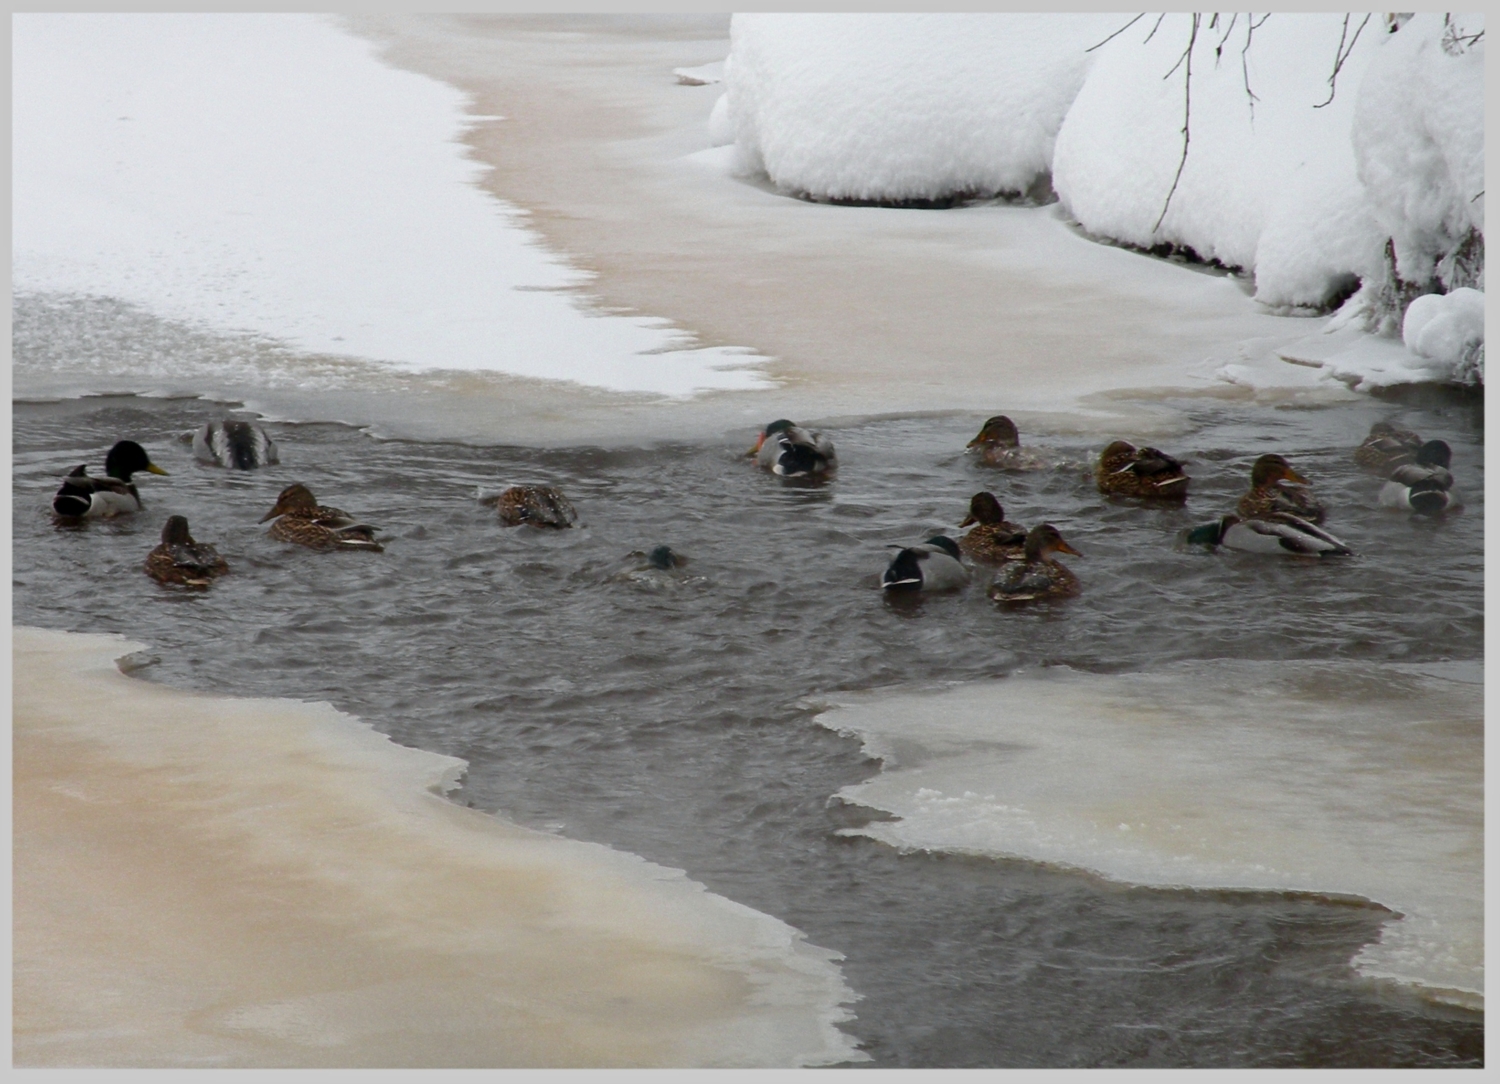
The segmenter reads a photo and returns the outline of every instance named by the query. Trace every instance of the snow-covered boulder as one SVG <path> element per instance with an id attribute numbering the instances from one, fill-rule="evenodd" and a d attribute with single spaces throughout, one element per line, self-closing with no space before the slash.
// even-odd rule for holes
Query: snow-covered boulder
<path id="1" fill-rule="evenodd" d="M 1085 50 L 1119 24 L 1118 16 L 994 14 L 736 14 L 733 18 L 725 106 L 744 170 L 763 171 L 782 190 L 815 199 L 891 202 L 939 201 L 955 196 L 1026 192 L 1047 177 L 1057 130 L 1082 81 L 1089 58 Z"/>
<path id="2" fill-rule="evenodd" d="M 1446 367 L 1452 374 L 1450 378 L 1462 382 L 1483 382 L 1484 294 L 1472 288 L 1460 287 L 1447 294 L 1430 294 L 1417 297 L 1408 306 L 1402 324 L 1402 338 L 1409 351 L 1422 358 Z"/>

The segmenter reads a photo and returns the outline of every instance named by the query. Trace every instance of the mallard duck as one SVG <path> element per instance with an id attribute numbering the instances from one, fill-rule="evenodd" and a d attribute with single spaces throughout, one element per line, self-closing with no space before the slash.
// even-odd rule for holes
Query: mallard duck
<path id="1" fill-rule="evenodd" d="M 974 560 L 992 564 L 1000 564 L 1023 557 L 1026 534 L 1025 529 L 1006 521 L 1002 505 L 992 493 L 986 491 L 975 494 L 971 499 L 969 514 L 958 526 L 975 526 L 958 541 L 960 550 Z"/>
<path id="2" fill-rule="evenodd" d="M 1379 503 L 1384 507 L 1434 516 L 1461 506 L 1450 469 L 1451 449 L 1443 440 L 1432 440 L 1421 445 L 1412 462 L 1396 467 L 1380 491 Z"/>
<path id="3" fill-rule="evenodd" d="M 212 545 L 195 542 L 189 532 L 188 522 L 184 516 L 175 515 L 168 518 L 161 533 L 161 543 L 150 552 L 144 565 L 144 571 L 159 582 L 194 587 L 207 587 L 214 578 L 229 571 L 229 566 Z"/>
<path id="4" fill-rule="evenodd" d="M 664 571 L 680 567 L 686 564 L 687 559 L 673 551 L 668 545 L 658 545 L 645 554 L 646 565 L 650 568 Z"/>
<path id="5" fill-rule="evenodd" d="M 497 506 L 500 522 L 506 526 L 517 526 L 525 524 L 538 527 L 569 528 L 575 524 L 578 517 L 575 508 L 563 494 L 553 487 L 534 485 L 515 485 L 496 495 L 481 498 L 481 504 Z"/>
<path id="6" fill-rule="evenodd" d="M 1251 489 L 1238 501 L 1237 510 L 1242 520 L 1267 519 L 1278 513 L 1286 513 L 1315 524 L 1322 523 L 1325 517 L 1325 510 L 1308 488 L 1288 488 L 1282 483 L 1289 483 L 1297 487 L 1310 487 L 1309 481 L 1293 470 L 1286 459 L 1278 454 L 1273 453 L 1260 456 L 1253 465 L 1251 475 Z"/>
<path id="7" fill-rule="evenodd" d="M 1065 541 L 1056 527 L 1050 524 L 1039 524 L 1027 533 L 1024 549 L 1024 560 L 1007 562 L 989 589 L 989 598 L 1004 602 L 1019 602 L 1070 597 L 1078 594 L 1081 588 L 1078 578 L 1053 557 L 1057 552 L 1082 556 Z"/>
<path id="8" fill-rule="evenodd" d="M 262 428 L 246 421 L 226 420 L 207 424 L 193 435 L 192 444 L 194 456 L 199 462 L 243 470 L 247 470 L 279 463 L 277 447 Z"/>
<path id="9" fill-rule="evenodd" d="M 887 590 L 910 591 L 945 591 L 961 587 L 969 581 L 969 570 L 962 564 L 959 547 L 954 540 L 943 535 L 936 535 L 917 545 L 900 548 L 882 577 L 882 589 Z"/>
<path id="10" fill-rule="evenodd" d="M 57 515 L 69 518 L 106 518 L 139 511 L 142 506 L 138 492 L 131 479 L 133 474 L 143 471 L 165 476 L 168 472 L 152 463 L 144 449 L 136 442 L 127 440 L 116 443 L 108 453 L 105 463 L 106 478 L 88 477 L 86 465 L 80 465 L 67 475 L 54 497 L 53 508 Z"/>
<path id="11" fill-rule="evenodd" d="M 1057 465 L 1053 459 L 1033 449 L 1020 447 L 1017 428 L 1011 419 L 1002 414 L 987 419 L 976 437 L 968 443 L 967 448 L 978 449 L 980 461 L 988 465 L 1014 470 L 1032 470 L 1049 469 Z"/>
<path id="12" fill-rule="evenodd" d="M 1137 448 L 1126 441 L 1116 440 L 1103 450 L 1096 471 L 1098 490 L 1105 494 L 1160 499 L 1182 500 L 1187 495 L 1189 480 L 1180 462 L 1154 448 Z"/>
<path id="13" fill-rule="evenodd" d="M 823 476 L 834 471 L 838 465 L 833 444 L 818 431 L 809 431 L 786 419 L 779 419 L 767 425 L 754 446 L 747 455 L 754 457 L 759 466 L 783 477 L 791 478 Z"/>
<path id="14" fill-rule="evenodd" d="M 282 491 L 275 506 L 259 522 L 276 519 L 269 531 L 270 537 L 320 550 L 355 549 L 382 552 L 384 547 L 374 540 L 375 527 L 358 523 L 340 509 L 318 505 L 310 490 L 304 484 L 296 483 Z"/>
<path id="15" fill-rule="evenodd" d="M 1287 513 L 1275 513 L 1260 519 L 1243 519 L 1233 514 L 1226 515 L 1215 521 L 1188 530 L 1183 536 L 1186 543 L 1225 547 L 1246 552 L 1282 555 L 1329 556 L 1353 555 L 1353 550 L 1332 535 L 1308 521 Z"/>
<path id="16" fill-rule="evenodd" d="M 1397 467 L 1412 461 L 1422 444 L 1421 438 L 1415 433 L 1385 421 L 1379 421 L 1372 425 L 1369 435 L 1354 452 L 1354 458 L 1357 464 L 1363 468 L 1386 477 Z"/>

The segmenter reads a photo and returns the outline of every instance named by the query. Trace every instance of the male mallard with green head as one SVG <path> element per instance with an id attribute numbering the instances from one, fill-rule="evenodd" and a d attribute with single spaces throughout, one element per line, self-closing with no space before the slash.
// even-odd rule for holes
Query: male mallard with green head
<path id="1" fill-rule="evenodd" d="M 989 589 L 989 598 L 1002 602 L 1020 602 L 1071 597 L 1080 593 L 1081 586 L 1076 576 L 1053 557 L 1059 552 L 1082 556 L 1064 540 L 1056 527 L 1050 524 L 1040 524 L 1027 533 L 1024 549 L 1024 560 L 1007 562 Z"/>
<path id="2" fill-rule="evenodd" d="M 1001 504 L 992 493 L 985 491 L 975 494 L 971 499 L 968 516 L 960 523 L 960 527 L 974 525 L 970 531 L 960 538 L 958 543 L 960 550 L 974 560 L 991 564 L 999 564 L 1023 558 L 1026 535 L 1025 529 L 1007 521 Z"/>
<path id="3" fill-rule="evenodd" d="M 116 443 L 108 453 L 105 463 L 106 478 L 88 477 L 86 465 L 77 466 L 64 480 L 54 497 L 53 510 L 58 516 L 70 519 L 85 518 L 106 518 L 139 511 L 142 506 L 137 488 L 131 479 L 134 474 L 142 471 L 165 476 L 168 472 L 152 463 L 142 446 L 135 442 L 126 440 Z"/>
<path id="4" fill-rule="evenodd" d="M 882 590 L 934 592 L 957 589 L 969 582 L 969 570 L 962 564 L 959 547 L 952 539 L 942 535 L 936 535 L 919 544 L 907 547 L 900 547 L 882 577 Z"/>
<path id="5" fill-rule="evenodd" d="M 1058 464 L 1051 458 L 1033 449 L 1020 446 L 1017 428 L 1011 419 L 1003 415 L 997 415 L 986 420 L 978 434 L 966 447 L 970 449 L 978 449 L 980 461 L 988 465 L 1013 470 L 1036 470 L 1053 468 Z"/>
<path id="6" fill-rule="evenodd" d="M 340 509 L 318 505 L 310 490 L 303 484 L 297 482 L 282 491 L 275 506 L 259 522 L 275 520 L 269 531 L 270 537 L 320 550 L 355 549 L 382 552 L 384 547 L 374 539 L 375 527 L 357 522 Z"/>
<path id="7" fill-rule="evenodd" d="M 1258 458 L 1251 469 L 1251 489 L 1238 501 L 1237 512 L 1243 520 L 1267 519 L 1278 513 L 1286 513 L 1316 524 L 1322 523 L 1325 517 L 1325 510 L 1310 491 L 1310 482 L 1294 470 L 1283 456 L 1271 452 Z"/>
<path id="8" fill-rule="evenodd" d="M 1433 440 L 1421 445 L 1411 462 L 1395 468 L 1378 495 L 1382 507 L 1434 516 L 1462 507 L 1450 469 L 1451 449 L 1443 440 Z"/>
<path id="9" fill-rule="evenodd" d="M 754 446 L 746 455 L 754 458 L 759 466 L 785 478 L 818 478 L 833 472 L 838 466 L 833 444 L 821 432 L 808 430 L 786 419 L 779 419 L 767 425 Z"/>
<path id="10" fill-rule="evenodd" d="M 1355 462 L 1364 469 L 1388 477 L 1395 468 L 1413 461 L 1423 442 L 1417 434 L 1386 421 L 1378 421 L 1372 425 L 1369 435 L 1354 452 Z"/>
<path id="11" fill-rule="evenodd" d="M 1179 461 L 1154 448 L 1137 448 L 1128 442 L 1116 439 L 1103 450 L 1096 471 L 1096 480 L 1099 491 L 1104 494 L 1157 499 L 1181 500 L 1187 496 L 1189 479 Z"/>
<path id="12" fill-rule="evenodd" d="M 494 496 L 480 498 L 482 504 L 495 504 L 500 521 L 505 526 L 531 525 L 536 527 L 569 528 L 575 524 L 578 517 L 574 506 L 560 491 L 552 487 L 536 485 L 515 485 Z"/>
<path id="13" fill-rule="evenodd" d="M 1232 514 L 1190 530 L 1182 537 L 1187 543 L 1223 547 L 1252 553 L 1322 557 L 1352 555 L 1353 551 L 1344 543 L 1319 527 L 1294 515 L 1278 511 L 1263 518 L 1244 519 Z"/>
<path id="14" fill-rule="evenodd" d="M 249 422 L 237 420 L 210 422 L 193 434 L 192 445 L 195 459 L 206 464 L 242 470 L 248 470 L 279 463 L 278 449 L 264 429 Z"/>
<path id="15" fill-rule="evenodd" d="M 214 578 L 229 571 L 229 566 L 212 545 L 195 541 L 191 536 L 186 518 L 178 514 L 168 518 L 162 532 L 161 543 L 150 552 L 144 565 L 144 571 L 158 582 L 193 587 L 208 587 Z"/>

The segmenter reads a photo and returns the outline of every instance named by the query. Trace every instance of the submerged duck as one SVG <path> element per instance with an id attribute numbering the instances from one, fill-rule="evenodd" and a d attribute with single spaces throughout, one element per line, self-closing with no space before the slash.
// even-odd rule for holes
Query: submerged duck
<path id="1" fill-rule="evenodd" d="M 226 420 L 207 424 L 193 435 L 192 442 L 194 458 L 201 462 L 235 469 L 248 470 L 279 463 L 277 447 L 263 429 L 246 421 Z"/>
<path id="2" fill-rule="evenodd" d="M 1379 421 L 1372 425 L 1369 435 L 1354 452 L 1355 463 L 1365 469 L 1388 477 L 1392 470 L 1413 460 L 1422 444 L 1421 438 L 1415 433 L 1385 421 Z"/>
<path id="3" fill-rule="evenodd" d="M 1183 499 L 1187 495 L 1189 479 L 1179 461 L 1154 448 L 1137 448 L 1124 440 L 1116 440 L 1104 449 L 1096 469 L 1096 479 L 1099 491 L 1105 494 L 1160 499 Z"/>
<path id="4" fill-rule="evenodd" d="M 747 455 L 754 457 L 759 466 L 781 476 L 790 478 L 823 476 L 836 470 L 837 462 L 833 444 L 819 432 L 807 430 L 786 419 L 779 419 L 767 425 L 754 446 Z"/>
<path id="5" fill-rule="evenodd" d="M 965 446 L 971 449 L 978 448 L 981 462 L 993 466 L 1015 470 L 1030 470 L 1049 469 L 1056 465 L 1050 458 L 1032 449 L 1020 447 L 1017 428 L 1011 419 L 1003 415 L 987 418 L 978 435 Z"/>
<path id="6" fill-rule="evenodd" d="M 481 504 L 494 504 L 497 508 L 500 521 L 505 526 L 527 525 L 562 529 L 572 527 L 578 518 L 575 508 L 561 492 L 553 487 L 533 485 L 515 485 L 494 496 L 481 498 Z"/>
<path id="7" fill-rule="evenodd" d="M 974 495 L 971 499 L 968 516 L 957 526 L 975 526 L 957 542 L 960 550 L 974 560 L 994 564 L 1019 559 L 1023 556 L 1026 533 L 1025 529 L 1007 521 L 1001 504 L 992 493 L 985 491 Z"/>
<path id="8" fill-rule="evenodd" d="M 1412 462 L 1396 467 L 1380 491 L 1379 502 L 1382 507 L 1415 512 L 1423 515 L 1434 516 L 1461 506 L 1450 469 L 1451 449 L 1443 440 L 1432 440 L 1421 445 Z"/>
<path id="9" fill-rule="evenodd" d="M 229 566 L 212 545 L 194 541 L 189 532 L 188 522 L 184 516 L 175 515 L 168 518 L 161 533 L 161 543 L 150 552 L 144 565 L 144 571 L 159 582 L 194 587 L 207 587 L 214 578 L 229 571 Z"/>
<path id="10" fill-rule="evenodd" d="M 959 546 L 953 539 L 937 534 L 918 545 L 900 548 L 882 577 L 882 589 L 887 590 L 910 591 L 940 591 L 957 589 L 969 581 L 969 570 L 961 563 Z"/>
<path id="11" fill-rule="evenodd" d="M 1289 483 L 1297 487 L 1309 487 L 1310 482 L 1292 469 L 1285 457 L 1273 453 L 1260 456 L 1252 466 L 1251 489 L 1238 501 L 1237 510 L 1242 520 L 1267 519 L 1279 513 L 1285 513 L 1316 524 L 1325 519 L 1325 510 L 1308 488 L 1288 488 L 1282 483 Z"/>
<path id="12" fill-rule="evenodd" d="M 681 567 L 687 563 L 687 559 L 674 551 L 668 545 L 658 545 L 645 554 L 645 560 L 648 567 L 663 571 Z"/>
<path id="13" fill-rule="evenodd" d="M 1185 533 L 1184 539 L 1187 543 L 1219 546 L 1251 553 L 1315 556 L 1353 556 L 1353 550 L 1332 535 L 1308 521 L 1289 513 L 1273 513 L 1264 518 L 1243 519 L 1235 514 L 1225 515 L 1216 521 L 1193 528 Z"/>
<path id="14" fill-rule="evenodd" d="M 80 465 L 67 475 L 54 497 L 53 508 L 56 515 L 72 518 L 91 517 L 110 517 L 139 511 L 142 506 L 138 492 L 131 480 L 133 474 L 143 471 L 165 476 L 168 472 L 152 463 L 141 445 L 129 440 L 116 443 L 108 453 L 105 463 L 106 478 L 88 477 L 86 465 Z"/>
<path id="15" fill-rule="evenodd" d="M 375 527 L 358 523 L 340 509 L 318 505 L 310 490 L 303 484 L 297 482 L 282 491 L 275 506 L 259 522 L 276 519 L 269 531 L 270 537 L 320 550 L 355 549 L 382 552 L 384 547 L 374 539 Z"/>
<path id="16" fill-rule="evenodd" d="M 1050 524 L 1041 524 L 1028 531 L 1024 547 L 1024 560 L 1007 562 L 990 588 L 988 597 L 1001 602 L 1019 602 L 1076 596 L 1082 590 L 1078 579 L 1071 571 L 1053 558 L 1056 553 L 1080 554 L 1065 541 L 1056 527 Z"/>

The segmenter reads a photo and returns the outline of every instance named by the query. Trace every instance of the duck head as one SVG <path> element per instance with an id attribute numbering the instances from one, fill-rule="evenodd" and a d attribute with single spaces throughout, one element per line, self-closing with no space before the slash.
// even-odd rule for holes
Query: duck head
<path id="1" fill-rule="evenodd" d="M 1252 468 L 1251 480 L 1254 487 L 1262 488 L 1283 480 L 1302 485 L 1310 484 L 1308 480 L 1293 470 L 1287 460 L 1279 454 L 1270 453 L 1263 455 L 1256 460 Z"/>
<path id="2" fill-rule="evenodd" d="M 190 535 L 188 520 L 179 514 L 169 517 L 164 525 L 161 536 L 162 543 L 168 545 L 193 545 L 193 540 Z"/>
<path id="3" fill-rule="evenodd" d="M 168 472 L 152 463 L 143 447 L 136 442 L 127 440 L 118 442 L 112 447 L 106 458 L 105 467 L 107 475 L 128 483 L 134 473 L 142 471 L 165 476 Z"/>
<path id="4" fill-rule="evenodd" d="M 795 423 L 788 419 L 777 419 L 766 426 L 760 434 L 756 444 L 747 454 L 752 456 L 758 454 L 765 441 L 774 434 L 788 430 L 794 427 Z"/>
<path id="5" fill-rule="evenodd" d="M 973 524 L 999 524 L 1005 521 L 1003 507 L 995 496 L 987 490 L 974 495 L 971 499 L 968 516 L 957 526 L 964 527 Z"/>
<path id="6" fill-rule="evenodd" d="M 1027 535 L 1025 543 L 1025 557 L 1027 561 L 1038 561 L 1050 559 L 1053 554 L 1061 552 L 1079 556 L 1083 556 L 1065 541 L 1056 527 L 1050 524 L 1040 524 L 1030 530 Z"/>
<path id="7" fill-rule="evenodd" d="M 304 484 L 296 483 L 281 491 L 275 506 L 259 522 L 263 523 L 282 515 L 301 509 L 313 509 L 317 507 L 315 498 L 311 492 Z"/>
<path id="8" fill-rule="evenodd" d="M 1012 421 L 1006 416 L 1001 415 L 988 418 L 977 436 L 967 444 L 967 448 L 985 445 L 994 445 L 1005 448 L 1016 448 L 1019 444 L 1018 430 Z"/>
<path id="9" fill-rule="evenodd" d="M 1416 453 L 1414 460 L 1416 464 L 1423 466 L 1449 468 L 1451 464 L 1451 447 L 1443 440 L 1432 440 L 1423 444 Z"/>

